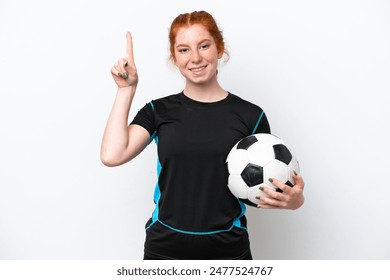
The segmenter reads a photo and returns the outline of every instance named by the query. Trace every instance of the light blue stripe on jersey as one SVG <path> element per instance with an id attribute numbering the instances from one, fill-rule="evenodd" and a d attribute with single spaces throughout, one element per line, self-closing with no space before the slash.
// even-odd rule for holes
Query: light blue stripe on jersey
<path id="1" fill-rule="evenodd" d="M 156 205 L 155 209 L 153 213 L 152 218 L 153 223 L 157 221 L 158 219 L 159 208 L 158 207 L 159 200 L 161 196 L 161 192 L 157 181 L 154 193 L 154 201 Z M 161 170 L 161 164 L 158 160 L 157 166 L 157 170 L 158 176 L 159 177 Z"/>
<path id="2" fill-rule="evenodd" d="M 228 231 L 232 230 L 235 225 L 234 224 L 229 228 L 224 230 L 220 230 L 204 232 L 198 232 L 188 231 L 177 229 L 168 225 L 164 223 L 159 220 L 158 221 L 159 223 L 168 228 L 172 230 L 183 234 L 200 235 L 207 235 L 220 233 L 224 232 L 228 232 Z M 244 227 L 243 229 L 245 229 Z"/>
<path id="3" fill-rule="evenodd" d="M 256 134 L 255 133 L 257 129 L 264 114 L 264 110 L 260 115 L 254 128 L 252 132 L 252 134 Z"/>
<path id="4" fill-rule="evenodd" d="M 158 180 L 157 181 L 154 192 L 154 201 L 156 206 L 152 214 L 152 222 L 146 229 L 146 230 L 150 228 L 156 221 L 158 221 L 159 208 L 158 206 L 159 200 L 161 196 L 161 192 L 159 187 Z M 153 141 L 154 140 L 157 146 L 158 142 L 158 138 L 157 131 L 155 131 L 152 135 L 149 143 Z M 162 167 L 160 162 L 158 158 L 157 161 L 157 177 L 159 178 L 161 171 Z M 151 107 L 154 112 L 154 105 L 152 101 L 151 100 L 150 105 Z"/>
<path id="5" fill-rule="evenodd" d="M 154 106 L 153 101 L 150 101 L 150 104 L 153 111 L 154 111 Z"/>
<path id="6" fill-rule="evenodd" d="M 247 230 L 247 228 L 242 226 L 241 223 L 240 219 L 245 215 L 246 211 L 246 207 L 244 203 L 238 199 L 237 199 L 241 207 L 241 212 L 240 216 L 234 219 L 233 225 L 239 228 Z"/>

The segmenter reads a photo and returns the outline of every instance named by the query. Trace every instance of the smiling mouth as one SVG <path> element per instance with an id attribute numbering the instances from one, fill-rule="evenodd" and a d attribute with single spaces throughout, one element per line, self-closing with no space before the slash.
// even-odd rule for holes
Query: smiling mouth
<path id="1" fill-rule="evenodd" d="M 189 68 L 190 71 L 195 72 L 199 72 L 206 68 L 208 66 L 207 65 L 203 66 L 194 68 Z"/>

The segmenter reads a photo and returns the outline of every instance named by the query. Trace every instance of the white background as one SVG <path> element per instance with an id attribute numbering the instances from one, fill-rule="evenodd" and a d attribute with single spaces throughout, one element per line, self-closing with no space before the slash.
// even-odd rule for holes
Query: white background
<path id="1" fill-rule="evenodd" d="M 86 1 L 22 1 L 0 0 L 0 259 L 141 259 L 143 255 L 144 225 L 154 209 L 152 196 L 156 179 L 156 149 L 153 143 L 133 162 L 114 168 L 104 167 L 99 158 L 101 138 L 117 90 L 109 71 L 114 62 L 125 54 L 125 34 L 128 29 L 133 33 L 135 57 L 140 80 L 130 119 L 147 101 L 181 91 L 185 82 L 168 60 L 168 28 L 174 17 L 181 13 L 204 9 L 213 14 L 223 31 L 231 56 L 230 62 L 220 68 L 220 81 L 224 88 L 262 107 L 267 113 L 273 132 L 291 146 L 299 160 L 306 185 L 304 206 L 296 211 L 274 211 L 247 209 L 254 259 L 390 259 L 390 252 L 389 125 L 390 115 L 387 95 L 390 91 L 390 1 L 354 0 L 303 1 L 178 1 Z"/>

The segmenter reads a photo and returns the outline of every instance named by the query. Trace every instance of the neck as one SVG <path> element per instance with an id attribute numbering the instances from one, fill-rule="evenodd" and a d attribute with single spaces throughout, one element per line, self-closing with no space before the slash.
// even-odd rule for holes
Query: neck
<path id="1" fill-rule="evenodd" d="M 186 96 L 194 100 L 202 102 L 216 102 L 221 100 L 225 98 L 228 94 L 219 84 L 217 81 L 215 83 L 209 84 L 197 84 L 189 83 L 187 82 L 183 91 Z"/>

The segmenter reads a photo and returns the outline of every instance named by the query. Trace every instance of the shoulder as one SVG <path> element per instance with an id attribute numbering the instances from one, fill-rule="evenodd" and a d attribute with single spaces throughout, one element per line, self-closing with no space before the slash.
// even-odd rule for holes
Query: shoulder
<path id="1" fill-rule="evenodd" d="M 180 93 L 175 93 L 177 94 L 173 94 L 165 96 L 160 98 L 154 99 L 150 102 L 152 103 L 157 104 L 164 104 L 168 103 L 177 102 L 178 99 L 179 101 L 179 97 Z"/>
<path id="2" fill-rule="evenodd" d="M 253 134 L 262 132 L 263 133 L 270 133 L 270 128 L 269 123 L 264 111 L 260 106 L 234 95 L 235 103 L 236 103 L 235 107 L 237 111 L 236 112 L 245 122 L 248 126 L 249 131 Z"/>
<path id="3" fill-rule="evenodd" d="M 262 112 L 263 110 L 260 106 L 242 98 L 230 92 L 232 101 L 235 107 L 241 110 L 246 110 L 251 111 Z"/>
<path id="4" fill-rule="evenodd" d="M 153 110 L 161 110 L 166 111 L 164 110 L 169 109 L 176 104 L 178 104 L 180 98 L 179 97 L 180 93 L 175 93 L 177 94 L 172 94 L 167 96 L 156 99 L 150 101 L 150 106 L 151 106 Z"/>

